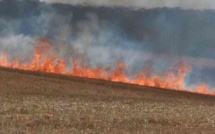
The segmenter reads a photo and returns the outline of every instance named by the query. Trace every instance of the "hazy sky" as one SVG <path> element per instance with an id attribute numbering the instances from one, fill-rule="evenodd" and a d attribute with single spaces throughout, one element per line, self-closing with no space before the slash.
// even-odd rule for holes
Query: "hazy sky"
<path id="1" fill-rule="evenodd" d="M 206 9 L 215 9 L 215 1 L 213 0 L 40 0 L 41 2 L 56 3 L 62 3 L 76 5 L 87 5 L 106 6 L 120 6 L 129 7 L 142 8 L 146 8 L 146 9 L 150 8 L 169 7 L 179 7 L 185 9 L 201 9 L 199 10 Z"/>

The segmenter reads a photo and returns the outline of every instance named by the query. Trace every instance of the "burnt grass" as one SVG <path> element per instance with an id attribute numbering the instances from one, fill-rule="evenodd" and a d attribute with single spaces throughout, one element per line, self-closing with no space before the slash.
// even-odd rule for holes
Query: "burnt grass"
<path id="1" fill-rule="evenodd" d="M 105 133 L 109 134 L 120 133 L 156 133 L 181 133 L 185 134 L 196 133 L 215 133 L 215 96 L 201 95 L 189 92 L 175 91 L 127 84 L 110 82 L 102 80 L 89 79 L 83 78 L 35 72 L 17 70 L 13 69 L 0 68 L 0 134 L 28 134 L 40 133 L 63 134 L 72 133 L 77 134 L 84 133 Z"/>

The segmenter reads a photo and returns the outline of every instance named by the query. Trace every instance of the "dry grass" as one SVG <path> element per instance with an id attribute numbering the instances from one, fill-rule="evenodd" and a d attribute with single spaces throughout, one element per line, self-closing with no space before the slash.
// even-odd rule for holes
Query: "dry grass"
<path id="1" fill-rule="evenodd" d="M 40 133 L 66 134 L 69 133 L 128 133 L 172 133 L 214 133 L 215 127 L 215 97 L 182 92 L 164 90 L 119 83 L 108 82 L 100 80 L 96 80 L 62 76 L 50 74 L 35 73 L 23 71 L 5 69 L 1 68 L 0 75 L 0 133 L 19 134 L 31 133 L 29 134 Z"/>

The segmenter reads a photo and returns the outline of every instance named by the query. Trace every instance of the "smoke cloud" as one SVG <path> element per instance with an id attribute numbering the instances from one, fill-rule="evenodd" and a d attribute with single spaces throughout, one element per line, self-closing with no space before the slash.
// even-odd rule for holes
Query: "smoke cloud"
<path id="1" fill-rule="evenodd" d="M 199 10 L 210 9 L 215 9 L 215 1 L 213 0 L 40 0 L 41 2 L 54 3 L 61 3 L 75 5 L 94 6 L 98 6 L 117 7 L 123 7 L 140 8 L 150 9 L 151 8 L 164 8 L 162 7 L 174 8 L 178 7 L 184 9 L 195 9 Z"/>
<path id="2" fill-rule="evenodd" d="M 183 10 L 176 8 L 160 8 L 163 7 L 179 7 L 185 9 L 213 9 L 214 2 L 209 0 L 200 1 L 200 0 L 190 1 L 185 0 L 159 1 L 122 1 L 118 0 L 112 1 L 97 1 L 90 0 L 86 1 L 82 0 L 73 1 L 69 0 L 50 1 L 46 0 L 40 1 L 48 3 L 41 3 L 37 1 L 15 1 L 8 0 L 0 2 L 0 51 L 2 55 L 5 52 L 9 54 L 9 58 L 13 60 L 17 58 L 24 62 L 28 62 L 32 58 L 37 41 L 42 37 L 50 41 L 52 46 L 52 52 L 57 54 L 62 59 L 66 61 L 70 68 L 74 65 L 72 62 L 74 58 L 78 58 L 82 65 L 94 67 L 97 66 L 105 67 L 114 66 L 117 61 L 124 61 L 127 65 L 126 75 L 131 75 L 141 71 L 145 67 L 149 67 L 155 70 L 156 74 L 167 70 L 181 59 L 193 67 L 193 72 L 187 77 L 187 85 L 202 82 L 208 83 L 212 86 L 215 86 L 213 81 L 215 74 L 215 48 L 214 44 L 215 40 L 214 36 L 215 26 L 215 12 L 210 10 L 203 11 L 191 10 Z M 132 10 L 126 7 L 142 8 L 138 10 Z M 92 7 L 86 6 L 79 5 L 92 5 Z M 55 2 L 58 4 L 46 4 Z M 158 7 L 160 9 L 153 9 Z"/>
<path id="3" fill-rule="evenodd" d="M 10 54 L 8 55 L 7 55 L 10 60 L 18 59 L 22 62 L 26 62 L 30 61 L 33 57 L 32 53 L 34 53 L 34 49 L 36 44 L 36 40 L 30 37 L 19 34 L 21 35 L 11 35 L 4 37 L 0 37 L 0 56 L 3 56 L 5 54 Z"/>

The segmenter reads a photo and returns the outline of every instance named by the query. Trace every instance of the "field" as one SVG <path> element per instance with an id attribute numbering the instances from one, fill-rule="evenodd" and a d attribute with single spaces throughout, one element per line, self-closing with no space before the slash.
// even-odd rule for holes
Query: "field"
<path id="1" fill-rule="evenodd" d="M 193 93 L 159 89 L 134 85 L 82 78 L 57 75 L 16 70 L 1 68 L 0 73 L 0 132 L 2 134 L 21 134 L 48 133 L 52 134 L 83 133 L 124 133 L 144 133 L 148 134 L 153 133 L 181 133 L 185 134 L 196 133 L 215 133 L 215 97 L 211 96 L 195 94 Z"/>

